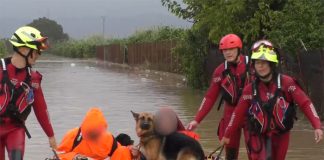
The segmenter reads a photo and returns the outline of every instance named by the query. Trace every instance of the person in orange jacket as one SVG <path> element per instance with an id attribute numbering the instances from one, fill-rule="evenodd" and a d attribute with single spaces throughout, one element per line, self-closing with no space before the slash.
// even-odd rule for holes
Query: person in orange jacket
<path id="1" fill-rule="evenodd" d="M 106 121 L 102 112 L 99 108 L 91 108 L 86 115 L 80 127 L 75 128 L 67 132 L 57 150 L 60 154 L 59 155 L 60 159 L 63 160 L 85 159 L 86 157 L 97 160 L 102 160 L 108 158 L 111 160 L 131 160 L 132 158 L 130 150 L 126 147 L 119 144 L 115 139 L 111 133 L 107 131 L 108 127 L 108 123 Z"/>

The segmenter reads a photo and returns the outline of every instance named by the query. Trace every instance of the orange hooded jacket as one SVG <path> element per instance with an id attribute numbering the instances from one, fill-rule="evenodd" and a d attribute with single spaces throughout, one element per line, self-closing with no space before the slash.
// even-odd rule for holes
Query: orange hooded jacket
<path id="1" fill-rule="evenodd" d="M 78 154 L 88 157 L 95 160 L 103 160 L 110 157 L 110 160 L 131 160 L 131 154 L 129 149 L 125 147 L 118 144 L 111 133 L 107 131 L 108 125 L 101 110 L 97 108 L 91 108 L 86 115 L 81 125 L 81 127 L 75 128 L 67 132 L 57 150 L 61 153 L 59 156 L 61 160 L 71 160 Z M 87 138 L 86 134 L 92 131 L 98 131 L 102 132 L 96 141 L 91 140 Z"/>

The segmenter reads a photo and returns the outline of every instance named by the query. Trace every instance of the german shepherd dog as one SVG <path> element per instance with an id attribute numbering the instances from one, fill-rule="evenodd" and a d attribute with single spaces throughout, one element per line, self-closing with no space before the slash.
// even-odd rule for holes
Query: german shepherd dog
<path id="1" fill-rule="evenodd" d="M 204 153 L 200 144 L 196 140 L 181 133 L 176 132 L 166 136 L 162 136 L 156 133 L 155 129 L 154 116 L 152 113 L 145 113 L 147 112 L 139 113 L 135 113 L 131 111 L 136 122 L 136 131 L 137 135 L 140 139 L 140 144 L 141 150 L 145 156 L 147 160 L 204 160 Z"/>

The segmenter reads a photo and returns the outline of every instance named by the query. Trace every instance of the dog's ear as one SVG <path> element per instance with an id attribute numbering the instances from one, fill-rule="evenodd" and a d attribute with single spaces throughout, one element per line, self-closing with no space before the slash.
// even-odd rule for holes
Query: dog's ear
<path id="1" fill-rule="evenodd" d="M 135 120 L 138 121 L 139 117 L 139 113 L 136 113 L 132 111 L 131 112 Z"/>

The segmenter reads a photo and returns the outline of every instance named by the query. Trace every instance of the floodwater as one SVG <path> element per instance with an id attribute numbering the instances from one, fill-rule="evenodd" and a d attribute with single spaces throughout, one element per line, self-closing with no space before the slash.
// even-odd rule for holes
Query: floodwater
<path id="1" fill-rule="evenodd" d="M 59 58 L 55 60 L 42 60 L 35 68 L 43 74 L 43 79 L 42 86 L 47 102 L 49 111 L 55 132 L 56 137 L 58 144 L 66 131 L 79 125 L 88 109 L 93 106 L 98 106 L 103 110 L 109 124 L 109 129 L 113 134 L 126 133 L 130 134 L 132 138 L 138 141 L 136 137 L 134 128 L 135 124 L 130 111 L 142 112 L 143 111 L 155 112 L 161 106 L 172 106 L 180 116 L 181 120 L 187 124 L 193 117 L 202 99 L 203 93 L 184 87 L 180 83 L 172 81 L 168 74 L 163 77 L 159 77 L 152 72 L 148 71 L 144 74 L 128 70 L 112 69 L 96 63 L 93 61 L 82 61 Z M 313 132 L 308 122 L 304 120 L 301 115 L 292 133 L 290 145 L 288 153 L 287 159 L 296 160 L 308 159 L 324 160 L 324 143 L 317 145 L 314 142 Z M 44 159 L 53 155 L 48 145 L 48 141 L 33 113 L 29 117 L 27 124 L 33 138 L 26 141 L 27 145 L 26 148 L 25 159 Z M 217 112 L 216 108 L 207 116 L 199 127 L 198 131 L 201 136 L 201 142 L 206 152 L 210 152 L 219 145 L 216 136 L 217 125 L 222 111 Z M 246 159 L 246 152 L 243 143 L 241 143 L 240 155 L 240 159 Z"/>

